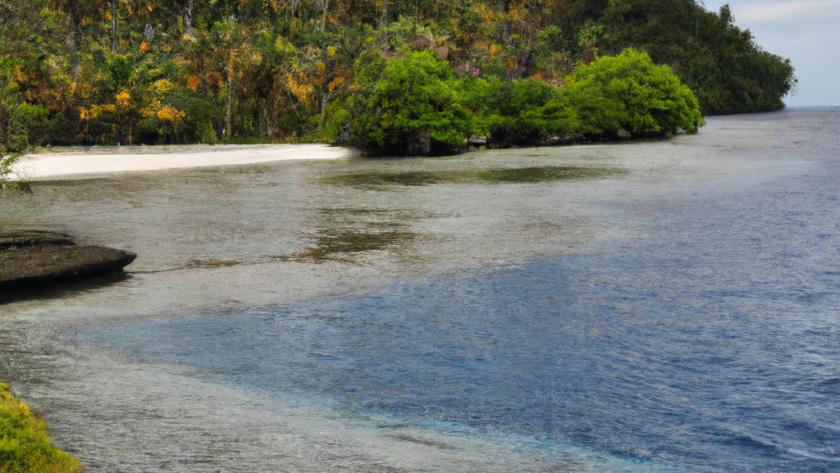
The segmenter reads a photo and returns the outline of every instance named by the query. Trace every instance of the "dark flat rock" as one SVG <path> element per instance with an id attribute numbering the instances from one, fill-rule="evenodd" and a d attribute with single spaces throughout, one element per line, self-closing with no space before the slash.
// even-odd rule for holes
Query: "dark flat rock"
<path id="1" fill-rule="evenodd" d="M 16 248 L 39 246 L 72 246 L 77 244 L 71 237 L 63 234 L 34 230 L 26 230 L 4 231 L 0 231 L 0 251 Z"/>
<path id="2" fill-rule="evenodd" d="M 16 230 L 14 231 L 0 231 L 0 290 L 12 287 L 28 287 L 46 284 L 50 282 L 98 275 L 121 270 L 136 259 L 136 254 L 126 251 L 96 246 L 80 246 L 70 237 L 63 234 L 30 230 Z"/>

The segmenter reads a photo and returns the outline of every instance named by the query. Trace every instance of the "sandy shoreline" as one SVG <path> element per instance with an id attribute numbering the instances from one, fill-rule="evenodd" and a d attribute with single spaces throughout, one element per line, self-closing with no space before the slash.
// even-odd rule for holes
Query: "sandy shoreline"
<path id="1" fill-rule="evenodd" d="M 358 151 L 350 148 L 334 147 L 318 144 L 279 144 L 246 146 L 236 145 L 225 145 L 201 147 L 158 147 L 152 150 L 137 148 L 116 148 L 93 151 L 28 155 L 21 158 L 14 166 L 16 177 L 31 180 L 79 175 L 203 167 L 252 164 L 288 160 L 326 160 L 345 159 L 359 155 Z"/>

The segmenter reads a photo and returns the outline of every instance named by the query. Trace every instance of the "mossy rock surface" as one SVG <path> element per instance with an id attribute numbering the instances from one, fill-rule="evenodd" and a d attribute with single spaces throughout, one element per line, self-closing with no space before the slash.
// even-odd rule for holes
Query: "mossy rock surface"
<path id="1" fill-rule="evenodd" d="M 42 285 L 57 281 L 98 275 L 121 270 L 136 259 L 136 254 L 127 251 L 97 246 L 87 246 L 79 245 L 70 237 L 63 234 L 33 230 L 16 230 L 12 231 L 0 231 L 0 290 L 15 287 L 25 287 Z"/>
<path id="2" fill-rule="evenodd" d="M 27 230 L 5 231 L 0 231 L 0 251 L 8 249 L 39 246 L 72 246 L 77 244 L 71 237 L 63 234 L 34 230 Z"/>

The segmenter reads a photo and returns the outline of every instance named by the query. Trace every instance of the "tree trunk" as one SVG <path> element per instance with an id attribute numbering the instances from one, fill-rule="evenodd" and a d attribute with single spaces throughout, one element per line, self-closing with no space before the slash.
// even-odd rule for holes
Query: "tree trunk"
<path id="1" fill-rule="evenodd" d="M 183 36 L 192 36 L 192 20 L 194 4 L 194 0 L 187 0 L 186 4 L 183 11 Z"/>
<path id="2" fill-rule="evenodd" d="M 230 51 L 228 67 L 227 94 L 226 105 L 225 128 L 225 135 L 227 139 L 230 139 L 232 135 L 232 94 L 235 71 L 234 69 L 235 65 L 236 51 Z"/>
<path id="3" fill-rule="evenodd" d="M 322 97 L 321 104 L 321 113 L 318 131 L 323 131 L 325 126 L 326 118 L 326 108 L 330 99 L 331 99 L 332 93 L 327 93 Z"/>
<path id="4" fill-rule="evenodd" d="M 226 110 L 225 123 L 225 135 L 226 139 L 230 139 L 232 135 L 232 94 L 233 82 L 231 77 L 228 81 L 227 86 Z"/>
<path id="5" fill-rule="evenodd" d="M 80 70 L 79 59 L 76 53 L 77 47 L 77 37 L 76 33 L 78 26 L 77 11 L 74 10 L 75 2 L 68 2 L 63 5 L 65 9 L 64 13 L 66 18 L 66 28 L 67 30 L 66 43 L 70 51 L 71 59 L 71 75 L 74 79 L 78 78 Z"/>
<path id="6" fill-rule="evenodd" d="M 4 157 L 3 156 L 4 150 L 2 143 L 6 142 L 6 124 L 8 120 L 7 115 L 7 107 L 5 101 L 0 101 L 0 158 Z"/>
<path id="7" fill-rule="evenodd" d="M 75 52 L 76 48 L 76 40 L 75 29 L 72 23 L 69 27 L 68 32 L 66 39 L 66 43 L 71 50 Z"/>
<path id="8" fill-rule="evenodd" d="M 322 15 L 321 23 L 321 27 L 320 28 L 322 32 L 325 30 L 325 25 L 327 17 L 329 4 L 329 0 L 323 0 L 324 4 Z"/>
<path id="9" fill-rule="evenodd" d="M 116 4 L 117 0 L 112 0 L 111 6 L 112 8 L 111 15 L 112 13 L 112 53 L 116 53 L 118 50 L 117 24 L 117 6 Z"/>
<path id="10" fill-rule="evenodd" d="M 300 0 L 292 0 L 291 3 L 291 22 L 292 24 L 296 24 L 296 20 L 298 19 L 299 15 L 298 9 L 300 2 Z"/>
<path id="11" fill-rule="evenodd" d="M 388 0 L 382 0 L 382 9 L 381 16 L 380 20 L 381 26 L 385 26 L 387 24 L 388 18 L 388 9 L 387 5 Z"/>
<path id="12" fill-rule="evenodd" d="M 68 2 L 64 7 L 63 13 L 65 14 L 67 31 L 66 42 L 71 51 L 75 52 L 77 46 L 76 39 L 76 24 L 77 26 L 76 16 L 74 11 L 72 2 Z"/>

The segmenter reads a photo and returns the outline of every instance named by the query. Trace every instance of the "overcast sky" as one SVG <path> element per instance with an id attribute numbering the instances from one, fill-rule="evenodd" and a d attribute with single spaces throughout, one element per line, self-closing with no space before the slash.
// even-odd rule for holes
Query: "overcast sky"
<path id="1" fill-rule="evenodd" d="M 840 0 L 704 0 L 708 10 L 718 12 L 721 5 L 729 4 L 737 26 L 751 31 L 757 44 L 767 51 L 790 59 L 796 70 L 796 75 L 799 81 L 796 91 L 784 99 L 788 106 L 840 105 Z"/>

